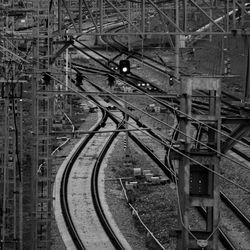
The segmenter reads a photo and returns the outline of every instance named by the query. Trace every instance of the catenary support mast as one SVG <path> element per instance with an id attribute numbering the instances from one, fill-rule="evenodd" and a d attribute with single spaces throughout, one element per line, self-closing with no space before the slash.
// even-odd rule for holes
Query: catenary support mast
<path id="1" fill-rule="evenodd" d="M 51 10 L 50 1 L 44 0 L 33 0 L 34 15 L 33 38 L 33 55 L 34 65 L 32 91 L 33 101 L 32 99 L 33 109 L 33 129 L 34 133 L 33 150 L 32 182 L 33 200 L 32 208 L 33 212 L 32 249 L 50 249 L 51 241 L 51 227 L 52 205 L 52 185 L 51 172 L 52 168 L 51 159 L 51 137 L 50 133 L 52 125 L 53 105 L 53 96 L 45 92 L 53 89 L 54 81 L 51 76 L 53 74 L 53 70 L 50 64 L 50 60 L 52 55 L 53 45 L 53 39 L 52 34 L 53 30 L 54 14 Z"/>
<path id="2" fill-rule="evenodd" d="M 220 108 L 221 86 L 219 78 L 207 77 L 183 77 L 181 88 L 181 105 L 180 109 L 183 115 L 180 116 L 180 130 L 182 133 L 180 136 L 181 151 L 189 157 L 180 156 L 178 172 L 179 175 L 178 190 L 180 206 L 179 215 L 179 223 L 180 231 L 178 239 L 178 250 L 189 249 L 198 249 L 209 246 L 209 249 L 218 250 L 218 244 L 219 208 L 219 191 L 218 178 L 213 172 L 218 172 L 219 164 L 220 142 L 221 120 Z M 192 104 L 194 100 L 193 93 L 198 90 L 206 91 L 208 95 L 209 110 L 206 114 L 198 115 L 192 112 Z M 206 217 L 204 225 L 200 225 L 193 221 L 191 214 L 194 207 L 203 207 L 206 211 Z M 204 126 L 208 125 L 208 136 L 195 137 L 195 132 L 192 126 L 199 125 L 196 121 L 202 122 Z M 195 138 L 202 142 L 202 145 L 192 139 Z"/>

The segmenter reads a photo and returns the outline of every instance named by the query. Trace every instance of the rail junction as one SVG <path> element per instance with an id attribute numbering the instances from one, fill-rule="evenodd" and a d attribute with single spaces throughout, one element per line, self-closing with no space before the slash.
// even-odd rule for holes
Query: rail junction
<path id="1" fill-rule="evenodd" d="M 175 189 L 177 221 L 175 227 L 169 234 L 175 241 L 174 248 L 179 250 L 194 249 L 234 249 L 243 250 L 250 249 L 250 240 L 247 236 L 236 240 L 228 232 L 221 214 L 228 209 L 249 236 L 250 226 L 249 180 L 250 163 L 249 147 L 250 91 L 250 53 L 249 46 L 250 24 L 250 2 L 246 0 L 87 0 L 0 0 L 1 23 L 0 34 L 0 186 L 0 249 L 53 249 L 53 228 L 56 222 L 67 249 L 135 249 L 127 241 L 112 218 L 105 200 L 105 177 L 103 163 L 111 147 L 120 140 L 124 140 L 124 167 L 139 171 L 133 164 L 133 149 L 131 141 L 162 171 L 164 177 L 147 175 L 147 183 L 163 183 Z M 168 244 L 158 239 L 142 221 L 133 204 L 136 183 L 130 184 L 119 179 L 129 207 L 141 222 L 156 245 L 155 249 L 170 249 Z M 55 170 L 55 159 L 70 142 L 76 144 L 66 156 L 60 168 Z M 83 124 L 92 116 L 96 119 L 87 129 Z M 230 167 L 234 166 L 234 173 L 230 175 Z M 235 194 L 240 196 L 237 202 Z"/>

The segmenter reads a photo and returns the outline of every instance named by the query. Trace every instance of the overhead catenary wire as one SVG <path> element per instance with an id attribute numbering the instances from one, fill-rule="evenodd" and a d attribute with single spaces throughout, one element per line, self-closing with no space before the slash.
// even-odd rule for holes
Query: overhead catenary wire
<path id="1" fill-rule="evenodd" d="M 234 162 L 243 167 L 246 168 L 246 166 L 233 160 L 232 158 L 226 156 L 219 152 L 218 152 L 212 148 L 208 147 L 207 145 L 200 142 L 198 142 L 202 145 L 205 145 L 208 149 L 212 149 L 211 150 L 221 154 L 223 156 Z M 197 122 L 201 123 L 203 123 L 199 121 L 178 110 L 174 110 L 178 113 L 180 113 L 184 115 Z M 235 139 L 220 131 L 220 133 L 234 140 L 239 143 L 243 144 L 245 146 L 249 146 Z M 166 125 L 169 126 L 169 125 L 159 120 L 154 117 L 150 116 L 153 118 L 157 120 L 157 121 Z M 218 130 L 217 130 L 212 127 L 211 127 L 204 123 L 205 126 L 210 128 L 215 131 L 218 132 Z M 156 99 L 148 94 L 143 92 L 145 95 L 155 100 L 157 100 Z M 174 109 L 175 108 L 170 105 L 168 107 L 172 109 Z M 164 102 L 163 103 L 167 105 L 169 105 Z M 53 79 L 58 81 L 58 79 L 54 79 L 56 78 Z M 145 112 L 148 116 L 149 114 L 146 113 L 145 111 L 144 114 Z M 16 54 L 13 56 L 17 56 Z M 129 104 L 132 106 L 134 105 Z M 144 111 L 140 110 L 141 111 L 143 112 Z M 248 170 L 250 169 L 248 168 L 247 168 Z M 60 82 L 62 83 L 61 80 Z M 120 97 L 115 97 L 118 98 Z M 135 105 L 134 107 L 136 108 Z M 193 139 L 192 136 L 191 138 Z"/>
<path id="2" fill-rule="evenodd" d="M 221 131 L 218 131 L 216 128 L 212 127 L 205 123 L 192 117 L 185 113 L 179 110 L 176 110 L 176 112 L 189 118 L 196 122 L 197 122 L 214 131 L 218 133 L 219 133 L 227 138 L 228 138 L 246 147 L 250 148 L 250 146 L 241 141 L 236 139 L 225 133 Z M 141 92 L 150 98 L 161 104 L 166 105 L 171 109 L 174 110 L 175 108 L 171 106 L 168 102 L 162 101 L 159 100 L 147 93 L 140 90 L 138 91 Z M 87 52 L 84 53 L 88 54 Z"/>
<path id="3" fill-rule="evenodd" d="M 129 201 L 126 191 L 122 182 L 121 178 L 119 178 L 119 181 L 123 191 L 123 193 L 128 204 L 132 210 L 132 213 L 135 213 L 137 217 L 143 226 L 151 236 L 156 242 L 161 249 L 165 250 L 164 246 L 159 242 L 159 241 L 149 229 L 143 221 L 139 215 L 137 211 L 132 205 Z"/>
<path id="4" fill-rule="evenodd" d="M 178 150 L 174 148 L 172 148 L 172 150 L 179 154 L 195 163 L 200 166 L 208 170 L 208 171 L 213 173 L 219 177 L 236 186 L 249 194 L 250 194 L 250 190 L 232 181 L 226 177 L 219 173 L 213 170 L 197 161 L 185 154 Z M 143 130 L 130 123 L 126 121 L 131 127 L 135 128 L 144 134 L 150 137 L 154 140 L 165 146 L 169 147 L 169 144 L 168 144 L 164 141 L 158 139 L 151 135 L 147 133 Z M 69 86 L 69 90 L 70 88 L 71 90 L 84 98 L 89 99 L 84 94 L 80 93 L 76 90 L 73 88 Z M 107 112 L 109 112 L 110 111 L 101 105 L 96 103 L 97 106 L 103 109 Z M 63 85 L 65 85 L 64 83 L 57 79 L 52 76 L 52 78 Z M 122 118 L 113 114 L 117 119 L 121 120 Z"/>
<path id="5" fill-rule="evenodd" d="M 138 90 L 150 98 L 165 105 L 166 105 L 173 110 L 175 109 L 175 112 L 179 113 L 186 116 L 191 119 L 217 132 L 218 133 L 220 133 L 228 138 L 229 138 L 237 142 L 238 143 L 250 148 L 248 145 L 226 134 L 221 131 L 219 131 L 216 129 L 194 118 L 178 110 L 177 110 L 173 107 L 164 101 L 160 101 L 154 97 L 140 90 Z M 221 153 L 219 154 L 233 161 L 237 164 L 243 167 L 248 169 L 249 171 L 249 168 L 248 168 L 244 165 L 235 161 L 232 158 L 228 157 L 227 157 L 223 154 Z M 169 125 L 157 119 L 152 116 L 151 116 L 147 113 L 141 110 L 139 111 L 143 112 L 148 115 L 152 118 L 156 119 L 157 121 L 166 125 L 169 126 Z M 201 143 L 203 142 L 198 142 L 202 145 L 203 145 L 209 149 L 216 151 L 212 148 L 211 148 L 205 144 Z M 193 139 L 192 137 L 189 138 Z M 132 106 L 131 103 L 130 105 Z M 117 98 L 119 98 L 118 96 Z"/>
<path id="6" fill-rule="evenodd" d="M 183 115 L 184 115 L 193 120 L 200 123 L 216 132 L 218 132 L 223 135 L 232 140 L 233 140 L 238 143 L 250 148 L 250 146 L 249 146 L 243 142 L 241 142 L 241 141 L 229 136 L 229 135 L 224 133 L 221 131 L 219 131 L 212 127 L 207 124 L 204 123 L 178 110 L 175 111 Z M 175 108 L 170 105 L 168 106 L 167 102 L 163 101 L 160 101 L 154 97 L 144 92 L 141 93 L 143 93 L 147 96 L 156 101 L 163 104 L 167 105 L 169 108 L 173 109 Z M 75 41 L 80 43 L 80 44 L 84 45 L 84 44 L 76 40 Z M 19 56 L 15 54 L 12 54 L 15 56 L 19 58 Z M 38 61 L 41 65 L 43 63 L 41 63 Z M 25 60 L 26 62 L 31 63 L 29 62 Z M 74 47 L 78 49 L 76 46 Z M 85 53 L 87 54 L 86 51 Z M 0 46 L 1 48 L 1 44 Z"/>
<path id="7" fill-rule="evenodd" d="M 250 168 L 246 166 L 246 165 L 239 162 L 230 157 L 225 154 L 220 152 L 204 143 L 191 136 L 186 135 L 185 133 L 180 130 L 178 130 L 178 132 L 187 137 L 191 139 L 196 142 L 197 142 L 201 145 L 205 146 L 208 149 L 231 161 L 248 170 L 250 170 Z M 115 95 L 111 92 L 102 88 L 99 85 L 98 88 L 100 88 L 105 92 L 103 93 L 107 93 L 116 98 L 122 101 L 136 109 L 145 114 L 151 118 L 162 124 L 166 125 L 167 127 L 172 128 L 172 126 L 164 122 L 153 116 L 149 114 L 143 110 L 138 108 L 132 104 L 128 102 L 122 98 L 119 97 Z"/>
<path id="8" fill-rule="evenodd" d="M 249 193 L 250 192 L 246 189 L 242 187 L 236 183 L 235 183 L 223 176 L 210 169 L 208 169 L 208 170 L 213 172 L 218 175 L 222 178 L 237 186 L 245 191 Z M 79 93 L 72 88 L 70 87 L 71 90 L 76 92 L 76 93 L 81 95 L 82 97 L 86 97 L 85 96 Z M 154 140 L 158 140 L 159 142 L 165 144 L 163 145 L 168 146 L 167 144 L 162 142 L 163 141 L 160 141 L 152 136 Z M 53 77 L 51 77 L 55 80 L 59 82 L 64 85 L 64 83 L 63 83 L 57 79 Z M 206 168 L 207 167 L 203 165 L 198 162 L 195 162 L 199 165 Z M 153 99 L 154 99 L 153 97 L 147 94 L 145 94 L 149 97 Z M 190 157 L 188 157 L 184 154 L 183 156 L 188 158 Z M 174 109 L 174 108 L 170 106 L 170 108 Z M 157 119 L 159 122 L 163 122 L 161 121 Z M 144 133 L 146 132 L 142 131 L 140 132 Z M 194 161 L 194 160 L 190 158 L 190 160 Z M 179 111 L 175 110 L 177 111 L 175 112 L 181 112 Z M 129 124 L 132 126 L 134 125 Z M 224 134 L 227 136 L 229 135 Z M 180 153 L 180 152 L 176 150 L 179 153 Z M 231 158 L 228 159 L 232 160 Z M 169 124 L 164 124 L 167 125 Z M 173 149 L 174 150 L 175 152 L 175 149 Z M 243 166 L 245 167 L 244 164 Z M 212 129 L 214 129 L 213 127 Z M 242 165 L 241 163 L 240 165 Z"/>

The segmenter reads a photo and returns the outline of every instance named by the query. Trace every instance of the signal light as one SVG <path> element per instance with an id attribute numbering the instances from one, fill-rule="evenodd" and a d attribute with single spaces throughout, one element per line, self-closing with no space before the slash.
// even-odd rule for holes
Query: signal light
<path id="1" fill-rule="evenodd" d="M 171 75 L 169 75 L 169 84 L 171 87 L 174 83 L 173 76 Z"/>
<path id="2" fill-rule="evenodd" d="M 76 77 L 76 86 L 78 86 L 82 85 L 82 81 L 84 78 L 82 74 L 83 73 L 77 72 Z"/>
<path id="3" fill-rule="evenodd" d="M 130 61 L 128 60 L 121 60 L 119 64 L 120 72 L 122 74 L 126 74 L 130 73 Z"/>

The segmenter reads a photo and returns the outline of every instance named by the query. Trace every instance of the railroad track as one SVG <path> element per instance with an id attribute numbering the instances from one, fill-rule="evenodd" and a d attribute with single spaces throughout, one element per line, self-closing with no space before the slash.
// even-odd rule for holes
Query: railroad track
<path id="1" fill-rule="evenodd" d="M 221 199 L 225 205 L 229 207 L 233 212 L 249 230 L 249 220 L 239 208 L 233 203 L 231 199 L 222 192 L 220 193 Z M 169 166 L 167 165 L 161 164 L 159 159 L 159 155 L 155 156 L 152 152 L 153 151 L 149 149 L 151 147 L 148 147 L 149 151 L 145 147 L 144 149 L 147 153 L 151 155 L 151 157 L 160 167 L 169 178 L 171 178 L 172 173 L 166 169 L 169 168 Z M 227 247 L 229 249 L 236 249 L 233 245 L 233 244 L 223 231 L 220 228 L 220 238 L 223 243 L 223 245 Z M 138 134 L 136 135 L 131 135 L 133 133 L 130 133 L 130 135 L 133 139 L 135 142 L 135 138 L 139 138 Z M 200 208 L 200 213 L 204 216 L 206 216 L 206 213 L 201 209 Z M 96 85 L 95 86 L 100 92 L 102 89 Z M 157 137 L 158 136 L 151 132 L 151 136 Z M 134 120 L 135 120 L 137 124 L 138 122 L 135 117 L 131 116 Z M 158 137 L 158 141 L 163 139 Z M 138 139 L 135 143 L 139 144 Z M 174 168 L 170 166 L 170 168 L 170 170 Z M 134 132 L 134 134 L 138 133 Z"/>
<path id="2" fill-rule="evenodd" d="M 234 108 L 233 110 L 229 104 L 230 108 L 226 108 L 229 109 L 226 111 L 230 111 L 234 113 L 238 113 L 237 112 Z M 199 103 L 199 104 L 205 106 L 203 107 L 207 106 L 203 103 Z M 227 247 L 229 247 L 229 245 L 232 245 L 230 243 L 226 243 L 228 244 Z M 229 249 L 236 249 L 234 248 L 233 247 L 233 245 L 232 248 L 228 248 Z M 223 235 L 224 235 L 224 233 L 220 233 Z M 247 221 L 246 224 L 248 223 Z M 240 217 L 242 217 L 241 215 Z M 206 108 L 205 107 L 205 109 L 206 109 Z M 243 215 L 243 217 L 244 217 L 244 216 Z"/>
<path id="3" fill-rule="evenodd" d="M 122 76 L 115 70 L 111 69 L 109 65 L 110 59 L 81 42 L 78 43 L 86 49 L 83 49 L 78 46 L 73 45 L 75 48 L 85 54 L 93 60 L 99 63 L 105 70 L 86 67 L 76 63 L 72 63 L 74 67 L 81 70 L 92 73 L 97 73 L 104 76 L 111 74 L 118 78 L 124 79 L 127 83 L 135 89 L 140 92 L 146 93 L 150 96 L 151 94 L 160 93 L 168 95 L 167 93 L 156 85 L 132 73 L 128 76 Z M 223 96 L 227 97 L 227 100 L 222 99 L 223 106 L 222 107 L 222 114 L 225 115 L 229 113 L 236 116 L 240 116 L 239 109 L 238 109 L 230 103 L 235 100 L 235 97 L 223 91 Z M 151 58 L 147 57 L 143 54 L 143 58 L 147 58 L 142 62 L 146 65 L 154 69 L 159 71 L 167 76 L 170 74 L 166 72 L 166 66 L 159 62 Z M 206 98 L 206 94 L 200 91 L 196 94 L 200 96 L 200 100 L 193 100 L 193 108 L 197 110 L 208 111 L 208 104 L 204 101 L 200 101 Z M 129 52 L 123 48 L 118 47 L 112 47 L 117 49 L 131 58 L 142 61 L 142 54 L 139 58 L 139 52 L 137 56 L 133 53 Z M 159 98 L 153 98 L 153 100 L 169 108 L 164 101 L 169 101 L 169 97 L 161 97 Z M 93 56 L 90 55 L 86 50 L 90 51 L 91 53 L 95 53 L 98 57 L 102 58 L 105 62 L 103 62 Z M 179 102 L 177 98 L 174 98 L 173 102 L 179 106 Z M 113 59 L 112 64 L 120 67 Z M 106 42 L 111 46 L 109 40 L 105 39 Z M 155 91 L 148 91 L 147 89 L 152 89 Z M 146 90 L 143 86 L 148 86 Z M 182 74 L 186 74 L 185 72 L 181 72 Z"/>
<path id="4" fill-rule="evenodd" d="M 71 239 L 70 249 L 88 249 L 91 245 L 96 243 L 91 242 L 91 235 L 96 235 L 100 238 L 104 231 L 106 232 L 105 237 L 101 241 L 99 246 L 96 245 L 96 249 L 125 249 L 120 241 L 115 234 L 106 217 L 101 204 L 98 186 L 98 175 L 101 163 L 108 149 L 119 132 L 105 133 L 97 133 L 104 130 L 104 127 L 108 124 L 113 123 L 111 126 L 114 131 L 117 126 L 109 119 L 107 113 L 103 111 L 103 117 L 99 122 L 92 130 L 95 133 L 91 133 L 81 140 L 75 148 L 73 154 L 72 152 L 67 162 L 64 170 L 61 175 L 60 188 L 60 205 L 66 227 Z M 72 192 L 78 192 L 79 187 L 73 188 L 77 181 L 77 176 L 74 178 L 72 171 L 78 174 L 82 171 L 86 171 L 86 178 L 90 178 L 91 188 L 91 197 L 86 197 L 88 193 L 83 193 L 85 204 L 80 207 L 80 212 L 71 206 L 77 201 L 73 197 L 69 202 L 69 189 Z M 85 170 L 81 168 L 77 170 L 76 162 L 84 158 L 92 157 L 91 166 L 95 160 L 93 168 Z M 97 231 L 97 228 L 101 227 L 105 230 L 101 233 L 91 232 L 89 236 L 87 232 L 89 229 L 85 227 L 85 232 L 82 228 L 82 220 L 86 222 L 88 227 L 91 228 L 90 223 L 86 221 L 92 220 L 91 224 Z M 91 198 L 93 201 L 93 206 L 96 214 L 92 215 L 91 213 L 84 211 L 83 207 L 91 210 L 89 205 Z M 82 212 L 80 221 L 74 217 L 76 213 Z M 91 156 L 91 153 L 99 156 L 95 159 Z M 98 215 L 97 223 L 93 217 Z M 88 148 L 84 156 L 82 152 L 87 148 Z M 108 242 L 105 238 L 107 233 L 109 240 Z M 121 122 L 118 128 L 122 126 L 123 122 Z M 100 219 L 102 226 L 98 225 Z M 75 211 L 73 216 L 72 210 Z M 84 201 L 80 201 L 83 205 Z M 87 185 L 84 190 L 88 188 Z M 79 236 L 83 234 L 85 236 Z M 70 244 L 67 241 L 66 244 Z M 99 145 L 97 145 L 99 140 Z M 93 152 L 93 147 L 95 148 Z M 85 163 L 85 168 L 87 168 Z M 81 176 L 85 174 L 80 174 Z"/>
<path id="5" fill-rule="evenodd" d="M 239 217 L 241 217 L 241 222 L 242 221 L 245 225 L 249 225 L 249 221 L 245 215 L 234 205 L 232 205 L 233 203 L 230 200 L 230 199 L 223 194 L 221 194 L 222 200 L 226 204 L 232 204 L 231 205 L 230 207 L 235 214 Z M 220 238 L 224 245 L 227 249 L 236 249 L 233 245 L 233 244 L 228 238 L 225 234 L 225 233 L 220 230 Z M 171 176 L 171 173 L 166 169 L 168 168 L 166 165 L 159 163 L 159 160 L 157 156 L 152 156 L 152 152 L 149 148 L 149 150 L 145 149 L 149 155 L 150 153 L 152 158 L 157 158 L 158 160 L 155 159 L 153 160 L 158 162 L 158 165 L 160 165 L 163 171 L 169 176 Z M 133 137 L 134 140 L 136 140 L 135 138 L 139 136 L 132 136 L 130 132 L 130 136 Z M 136 143 L 139 144 L 138 139 Z M 201 211 L 201 213 L 202 213 L 204 214 L 205 213 Z M 100 88 L 97 89 L 100 91 Z M 242 218 L 246 218 L 244 219 L 242 219 Z M 147 148 L 146 146 L 145 148 Z"/>

